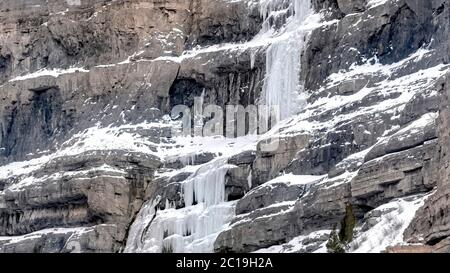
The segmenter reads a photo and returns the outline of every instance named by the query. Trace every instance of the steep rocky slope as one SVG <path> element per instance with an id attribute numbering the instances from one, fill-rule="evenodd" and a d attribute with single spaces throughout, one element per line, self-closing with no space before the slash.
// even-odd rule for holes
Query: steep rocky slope
<path id="1" fill-rule="evenodd" d="M 428 246 L 427 251 L 448 252 L 449 110 L 450 2 L 446 0 L 157 0 L 94 0 L 66 1 L 21 0 L 0 2 L 0 252 L 249 252 L 323 252 L 332 227 L 340 223 L 350 203 L 357 219 L 355 237 L 348 251 L 361 252 L 379 252 L 391 247 L 413 243 Z M 202 105 L 280 105 L 282 120 L 270 131 L 260 136 L 252 134 L 236 138 L 214 137 L 177 137 L 172 129 L 180 127 L 180 120 L 169 117 L 175 105 L 198 106 L 199 98 Z M 280 140 L 276 149 L 264 150 L 267 140 Z"/>

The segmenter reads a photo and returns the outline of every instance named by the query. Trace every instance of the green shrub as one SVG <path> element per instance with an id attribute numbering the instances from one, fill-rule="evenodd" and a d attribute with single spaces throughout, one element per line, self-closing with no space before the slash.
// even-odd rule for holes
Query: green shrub
<path id="1" fill-rule="evenodd" d="M 354 214 L 352 205 L 349 202 L 346 206 L 346 212 L 344 217 L 341 222 L 340 229 L 338 235 L 336 225 L 334 226 L 329 239 L 326 246 L 329 253 L 344 253 L 349 243 L 353 240 L 354 234 L 354 229 L 356 225 L 356 218 Z"/>

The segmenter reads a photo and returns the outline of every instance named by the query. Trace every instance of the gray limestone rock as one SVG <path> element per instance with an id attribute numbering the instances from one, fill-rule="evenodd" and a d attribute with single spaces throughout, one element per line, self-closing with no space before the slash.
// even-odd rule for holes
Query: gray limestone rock
<path id="1" fill-rule="evenodd" d="M 193 106 L 195 97 L 201 96 L 206 104 L 249 106 L 261 102 L 267 73 L 267 44 L 249 43 L 261 30 L 263 19 L 257 1 L 190 0 L 82 1 L 81 5 L 69 5 L 66 1 L 19 0 L 0 2 L 0 176 L 0 252 L 119 252 L 123 250 L 132 224 L 145 201 L 160 200 L 154 210 L 184 209 L 183 184 L 199 167 L 225 155 L 193 148 L 188 154 L 176 153 L 181 147 L 172 131 L 179 120 L 172 120 L 167 116 L 175 105 Z M 288 251 L 290 240 L 301 237 L 305 252 L 317 251 L 328 236 L 307 237 L 319 231 L 329 230 L 343 218 L 347 204 L 353 204 L 356 219 L 368 231 L 380 216 L 375 208 L 394 199 L 437 190 L 419 211 L 404 236 L 410 241 L 427 244 L 436 252 L 449 252 L 449 130 L 450 126 L 448 77 L 437 78 L 437 74 L 448 68 L 450 49 L 449 0 L 390 0 L 371 7 L 367 0 L 312 0 L 313 9 L 323 19 L 311 32 L 301 53 L 301 80 L 307 96 L 306 105 L 275 134 L 269 135 L 269 141 L 279 140 L 275 149 L 264 150 L 267 139 L 243 150 L 229 151 L 224 183 L 226 201 L 236 201 L 235 215 L 213 243 L 216 252 L 247 252 L 279 245 Z M 284 14 L 269 19 L 269 25 L 280 30 L 290 14 L 289 8 Z M 268 182 L 284 174 L 295 176 L 298 181 L 315 179 L 309 183 Z M 289 0 L 280 4 L 287 9 Z"/>

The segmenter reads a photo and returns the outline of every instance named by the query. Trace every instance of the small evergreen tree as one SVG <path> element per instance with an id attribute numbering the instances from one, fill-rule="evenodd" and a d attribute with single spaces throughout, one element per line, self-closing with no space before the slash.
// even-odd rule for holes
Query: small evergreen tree
<path id="1" fill-rule="evenodd" d="M 329 240 L 326 245 L 328 253 L 345 253 L 345 248 L 340 239 L 337 233 L 336 228 L 336 224 L 333 228 L 332 232 L 331 232 Z"/>
<path id="2" fill-rule="evenodd" d="M 352 205 L 349 202 L 346 206 L 346 211 L 345 215 L 340 224 L 339 235 L 336 230 L 337 229 L 336 225 L 334 226 L 329 239 L 326 246 L 329 253 L 345 253 L 345 250 L 350 242 L 353 240 L 354 233 L 354 229 L 356 224 L 356 218 L 354 214 Z"/>
<path id="3" fill-rule="evenodd" d="M 352 205 L 348 202 L 346 205 L 346 213 L 344 218 L 342 219 L 341 224 L 341 228 L 339 234 L 339 238 L 341 242 L 342 243 L 346 245 L 350 243 L 353 240 L 354 230 L 356 222 L 356 218 L 354 214 Z"/>

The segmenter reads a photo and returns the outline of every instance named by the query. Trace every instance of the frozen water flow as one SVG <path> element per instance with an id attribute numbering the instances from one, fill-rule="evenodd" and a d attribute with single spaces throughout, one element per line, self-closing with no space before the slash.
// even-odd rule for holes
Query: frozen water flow
<path id="1" fill-rule="evenodd" d="M 227 158 L 217 160 L 200 168 L 195 175 L 183 183 L 185 206 L 191 206 L 197 203 L 205 203 L 208 207 L 225 201 L 225 176 L 228 169 L 226 164 Z"/>
<path id="2" fill-rule="evenodd" d="M 267 32 L 272 31 L 276 26 L 269 27 L 272 21 L 279 21 L 278 7 L 282 9 L 287 6 L 288 14 L 292 14 L 286 18 L 287 22 L 283 28 L 276 31 L 274 35 L 280 35 L 280 39 L 276 39 L 268 48 L 266 54 L 266 76 L 263 87 L 263 94 L 262 103 L 269 107 L 267 109 L 278 109 L 279 113 L 279 119 L 283 120 L 297 113 L 305 103 L 306 99 L 303 94 L 303 88 L 300 81 L 301 61 L 301 53 L 305 44 L 308 32 L 298 26 L 306 22 L 307 17 L 312 13 L 310 0 L 264 0 L 261 4 L 261 11 L 262 15 L 265 20 L 263 30 Z"/>
<path id="3" fill-rule="evenodd" d="M 214 242 L 221 231 L 227 228 L 234 214 L 235 202 L 226 202 L 225 186 L 227 170 L 231 167 L 226 165 L 228 158 L 224 156 L 198 168 L 196 172 L 182 183 L 183 198 L 185 207 L 178 210 L 167 202 L 164 210 L 157 210 L 161 198 L 147 202 L 143 207 L 132 226 L 125 251 L 128 252 L 214 252 Z M 301 27 L 311 12 L 311 5 L 310 0 L 260 0 L 260 11 L 264 21 L 261 32 L 256 39 L 267 36 L 276 37 L 267 50 L 267 73 L 264 85 L 262 103 L 270 107 L 278 106 L 281 110 L 279 115 L 283 119 L 289 117 L 298 110 L 301 102 L 302 87 L 300 81 L 300 57 L 307 34 L 306 29 Z M 255 55 L 251 54 L 251 66 L 255 61 Z M 247 180 L 251 187 L 251 174 Z"/>
<path id="4" fill-rule="evenodd" d="M 210 163 L 207 163 L 183 183 L 185 207 L 181 209 L 177 209 L 166 206 L 165 210 L 156 210 L 160 199 L 145 203 L 132 227 L 125 251 L 130 252 L 174 252 L 178 253 L 191 252 L 213 252 L 214 242 L 220 232 L 226 228 L 234 213 L 234 202 L 226 202 L 225 191 L 225 177 L 227 169 L 226 158 L 220 158 Z"/>

